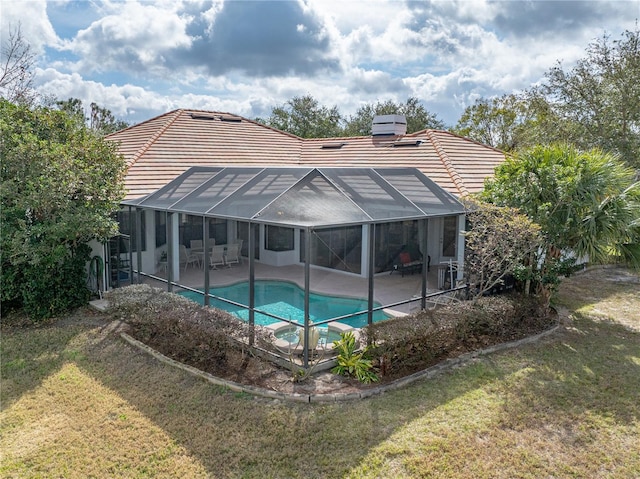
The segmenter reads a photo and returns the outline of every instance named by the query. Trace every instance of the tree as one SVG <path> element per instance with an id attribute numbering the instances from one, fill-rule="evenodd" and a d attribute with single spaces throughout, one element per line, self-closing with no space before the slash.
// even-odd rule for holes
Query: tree
<path id="1" fill-rule="evenodd" d="M 32 318 L 37 319 L 58 314 L 85 302 L 88 297 L 86 269 L 90 250 L 86 243 L 93 239 L 105 240 L 117 232 L 117 224 L 111 216 L 124 196 L 123 183 L 125 164 L 115 145 L 104 141 L 94 132 L 62 111 L 44 107 L 33 108 L 0 100 L 0 155 L 2 162 L 0 169 L 0 195 L 2 207 L 0 213 L 0 294 L 3 309 L 23 307 Z"/>
<path id="2" fill-rule="evenodd" d="M 466 108 L 454 129 L 455 132 L 463 136 L 468 137 L 485 144 L 490 145 L 505 151 L 513 150 L 515 146 L 516 127 L 522 125 L 522 117 L 523 106 L 516 95 L 503 95 L 499 98 L 487 99 L 481 98 L 476 100 L 475 104 Z"/>
<path id="3" fill-rule="evenodd" d="M 628 165 L 640 170 L 640 30 L 624 31 L 621 39 L 611 42 L 607 35 L 589 45 L 586 57 L 578 61 L 575 67 L 566 71 L 560 62 L 547 73 L 546 95 L 556 112 L 569 126 L 570 137 L 566 139 L 584 149 L 599 147 L 619 154 Z"/>
<path id="4" fill-rule="evenodd" d="M 92 102 L 90 106 L 89 127 L 103 135 L 107 135 L 128 127 L 128 123 L 122 120 L 116 119 L 110 110 L 99 106 L 96 103 Z"/>
<path id="5" fill-rule="evenodd" d="M 634 183 L 634 171 L 626 166 L 615 156 L 598 149 L 583 151 L 564 143 L 550 146 L 539 146 L 520 152 L 495 169 L 495 177 L 486 181 L 482 198 L 497 205 L 516 207 L 541 227 L 543 238 L 543 247 L 532 263 L 541 265 L 534 279 L 548 298 L 562 273 L 569 272 L 577 257 L 585 257 L 596 263 L 608 260 L 611 254 L 618 255 L 635 267 L 640 267 L 640 183 Z"/>
<path id="6" fill-rule="evenodd" d="M 534 223 L 526 216 L 514 208 L 497 206 L 467 198 L 465 202 L 467 217 L 470 227 L 465 233 L 465 271 L 467 275 L 467 282 L 472 286 L 471 291 L 475 297 L 479 297 L 504 283 L 505 278 L 509 275 L 526 279 L 525 271 L 531 268 L 530 258 L 541 246 L 540 226 Z"/>
<path id="7" fill-rule="evenodd" d="M 562 141 L 571 136 L 567 131 L 568 125 L 560 119 L 540 89 L 536 87 L 519 94 L 510 94 L 490 99 L 480 98 L 472 105 L 466 108 L 453 131 L 461 135 L 508 152 L 532 147 L 538 144 L 545 144 Z"/>
<path id="8" fill-rule="evenodd" d="M 263 120 L 258 118 L 256 121 L 293 134 L 303 138 L 324 138 L 340 136 L 342 132 L 341 126 L 342 118 L 336 106 L 329 108 L 319 105 L 319 102 L 310 95 L 295 97 L 284 104 L 273 108 L 270 118 Z"/>
<path id="9" fill-rule="evenodd" d="M 84 106 L 81 100 L 76 98 L 70 98 L 67 100 L 59 100 L 55 102 L 56 107 L 62 111 L 66 112 L 71 117 L 81 124 L 86 124 L 93 130 L 103 136 L 116 132 L 129 126 L 127 122 L 115 118 L 110 110 L 99 106 L 93 101 L 90 106 L 90 111 L 88 116 L 86 116 Z"/>
<path id="10" fill-rule="evenodd" d="M 438 119 L 436 114 L 429 113 L 418 99 L 414 97 L 409 97 L 405 104 L 397 104 L 390 100 L 373 104 L 368 104 L 359 108 L 355 115 L 350 117 L 344 130 L 344 136 L 367 136 L 371 135 L 374 116 L 379 115 L 395 114 L 404 115 L 407 121 L 407 133 L 412 133 L 426 129 L 444 129 L 444 123 Z"/>
<path id="11" fill-rule="evenodd" d="M 78 125 L 83 125 L 86 123 L 86 119 L 83 102 L 77 98 L 70 98 L 66 100 L 56 100 L 54 104 L 60 110 L 64 112 L 72 119 L 78 123 Z"/>
<path id="12" fill-rule="evenodd" d="M 558 142 L 571 143 L 583 149 L 599 148 L 616 153 L 630 166 L 640 170 L 640 30 L 624 32 L 621 39 L 611 42 L 607 35 L 589 45 L 586 57 L 579 60 L 574 68 L 566 71 L 560 62 L 547 73 L 545 82 L 520 94 L 513 94 L 491 99 L 478 99 L 474 105 L 467 107 L 454 129 L 458 133 L 507 151 L 530 148 L 538 144 L 548 144 Z"/>
<path id="13" fill-rule="evenodd" d="M 545 98 L 535 88 L 520 95 L 511 94 L 489 99 L 480 98 L 472 105 L 466 108 L 453 131 L 461 135 L 508 152 L 538 144 L 562 139 L 556 135 L 561 131 L 557 128 L 555 119 Z"/>
<path id="14" fill-rule="evenodd" d="M 30 46 L 25 40 L 22 35 L 20 25 L 10 32 L 6 43 L 2 45 L 0 53 L 1 70 L 0 71 L 0 97 L 14 103 L 27 104 L 32 104 L 36 98 L 36 94 L 33 88 L 34 68 L 36 57 Z"/>

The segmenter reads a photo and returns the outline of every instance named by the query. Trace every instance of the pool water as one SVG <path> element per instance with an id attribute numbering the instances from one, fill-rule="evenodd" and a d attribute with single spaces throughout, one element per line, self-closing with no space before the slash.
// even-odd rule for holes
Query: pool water
<path id="1" fill-rule="evenodd" d="M 284 281 L 275 281 L 257 280 L 255 284 L 255 308 L 286 320 L 292 320 L 302 324 L 304 320 L 304 290 L 299 288 L 296 284 Z M 314 293 L 310 293 L 309 305 L 310 309 L 310 320 L 316 322 L 367 310 L 367 300 L 363 299 L 339 297 Z M 211 288 L 209 293 L 248 306 L 249 298 L 249 282 L 242 282 L 227 286 Z M 244 320 L 248 320 L 249 312 L 247 308 L 238 307 L 210 297 L 210 306 L 225 310 Z M 339 320 L 342 323 L 347 324 L 355 328 L 360 328 L 367 325 L 367 314 L 365 313 L 346 319 Z M 255 311 L 255 324 L 268 325 L 280 321 Z M 204 305 L 204 294 L 184 291 L 179 294 Z M 387 319 L 391 317 L 382 311 L 375 311 L 373 315 L 373 322 Z M 373 307 L 380 307 L 376 302 Z"/>
<path id="2" fill-rule="evenodd" d="M 291 326 L 275 333 L 275 337 L 288 343 L 292 346 L 295 346 L 300 343 L 299 332 L 300 328 Z M 326 328 L 322 326 L 318 328 L 320 334 L 318 344 L 322 347 L 331 346 L 335 341 L 339 341 L 341 339 L 340 332 Z"/>

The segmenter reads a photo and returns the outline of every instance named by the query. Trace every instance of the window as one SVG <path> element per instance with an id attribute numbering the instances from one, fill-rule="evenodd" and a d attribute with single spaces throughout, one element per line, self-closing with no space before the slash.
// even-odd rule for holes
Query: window
<path id="1" fill-rule="evenodd" d="M 312 234 L 311 243 L 312 256 L 309 261 L 312 264 L 355 273 L 361 273 L 362 235 L 362 226 L 349 226 L 317 230 Z M 301 248 L 300 261 L 304 262 L 306 257 L 305 242 L 305 238 L 306 234 L 304 230 L 301 233 Z"/>
<path id="2" fill-rule="evenodd" d="M 273 251 L 289 251 L 294 249 L 294 230 L 291 228 L 266 225 L 265 228 L 265 249 Z"/>
<path id="3" fill-rule="evenodd" d="M 166 238 L 166 219 L 167 215 L 166 212 L 155 211 L 155 226 L 156 236 L 155 234 L 156 242 L 156 248 L 159 248 L 167 243 Z"/>
<path id="4" fill-rule="evenodd" d="M 211 218 L 209 228 L 209 238 L 215 240 L 215 245 L 227 244 L 228 232 L 227 230 L 228 226 L 228 221 L 225 219 Z M 200 233 L 199 237 L 203 236 Z"/>
<path id="5" fill-rule="evenodd" d="M 410 253 L 412 257 L 418 258 L 422 256 L 419 231 L 419 222 L 416 220 L 408 221 L 378 224 L 375 227 L 375 272 L 391 271 L 398 261 L 400 252 L 406 251 Z"/>
<path id="6" fill-rule="evenodd" d="M 451 216 L 443 218 L 442 252 L 442 257 L 456 257 L 457 235 L 457 227 L 458 217 L 454 216 Z"/>

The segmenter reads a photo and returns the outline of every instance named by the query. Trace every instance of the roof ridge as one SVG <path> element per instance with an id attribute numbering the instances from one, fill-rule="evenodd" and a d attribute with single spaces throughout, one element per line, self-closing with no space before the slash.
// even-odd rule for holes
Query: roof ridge
<path id="1" fill-rule="evenodd" d="M 127 166 L 127 169 L 134 165 L 137 161 L 151 146 L 177 119 L 185 110 L 178 109 L 171 112 L 167 113 L 168 121 L 156 131 L 156 133 L 150 137 L 144 145 L 133 155 L 131 160 Z M 173 114 L 173 117 L 170 116 Z"/>
<path id="2" fill-rule="evenodd" d="M 456 170 L 455 166 L 442 146 L 432 130 L 426 130 L 426 133 L 442 162 L 445 169 L 451 178 L 454 184 L 462 196 L 468 196 L 469 192 L 464 183 L 461 176 Z"/>
<path id="3" fill-rule="evenodd" d="M 505 154 L 505 151 L 491 145 L 486 144 L 472 138 L 464 136 L 448 130 L 431 129 L 430 131 L 436 133 L 440 133 L 445 134 L 464 140 L 495 151 L 500 153 Z"/>

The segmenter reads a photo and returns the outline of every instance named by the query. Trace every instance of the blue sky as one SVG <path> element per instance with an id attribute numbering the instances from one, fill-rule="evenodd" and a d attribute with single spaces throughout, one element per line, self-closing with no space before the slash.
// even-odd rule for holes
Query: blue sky
<path id="1" fill-rule="evenodd" d="M 38 55 L 35 86 L 42 93 L 63 99 L 73 97 L 109 108 L 117 117 L 135 123 L 177 108 L 196 108 L 236 113 L 250 118 L 267 116 L 273 106 L 280 105 L 295 96 L 310 94 L 325 106 L 337 106 L 344 115 L 351 115 L 363 104 L 389 100 L 403 102 L 413 95 L 448 125 L 454 125 L 465 108 L 479 98 L 521 91 L 544 79 L 544 74 L 560 60 L 567 69 L 583 56 L 590 42 L 606 33 L 617 40 L 625 29 L 634 30 L 640 15 L 640 1 L 434 1 L 406 2 L 394 0 L 352 1 L 347 0 L 265 1 L 232 0 L 88 1 L 0 0 L 0 31 L 4 43 L 10 30 L 20 23 L 22 34 Z"/>

